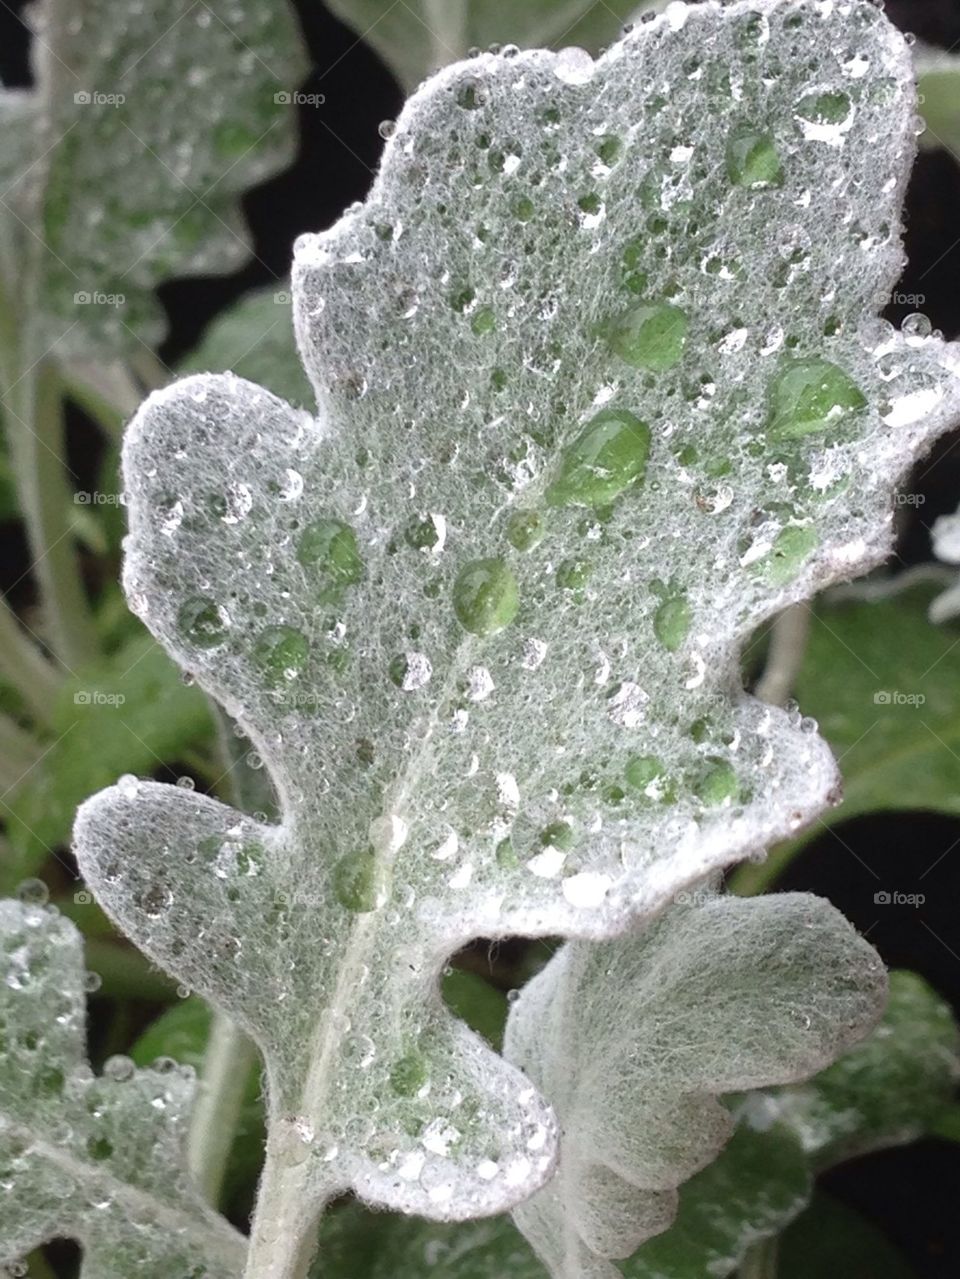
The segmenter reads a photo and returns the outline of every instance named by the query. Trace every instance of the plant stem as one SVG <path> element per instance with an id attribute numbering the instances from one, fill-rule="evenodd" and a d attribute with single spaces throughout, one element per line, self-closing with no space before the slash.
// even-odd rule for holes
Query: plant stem
<path id="1" fill-rule="evenodd" d="M 200 1085 L 192 1116 L 187 1146 L 188 1165 L 199 1188 L 211 1204 L 217 1204 L 250 1072 L 257 1058 L 257 1051 L 251 1040 L 228 1018 L 214 1014 L 200 1078 Z"/>
<path id="2" fill-rule="evenodd" d="M 770 648 L 766 668 L 754 691 L 756 698 L 774 705 L 783 705 L 789 698 L 803 662 L 810 628 L 811 610 L 805 602 L 789 606 L 778 616 L 772 627 Z"/>
<path id="3" fill-rule="evenodd" d="M 68 516 L 73 496 L 66 480 L 62 397 L 59 377 L 53 363 L 45 357 L 20 376 L 8 393 L 6 406 L 12 419 L 9 434 L 11 452 L 18 481 L 20 499 L 34 562 L 32 568 L 38 580 L 51 649 L 70 671 L 93 662 L 100 650 L 75 555 L 72 531 Z"/>
<path id="4" fill-rule="evenodd" d="M 274 1112 L 270 1119 L 266 1161 L 258 1193 L 244 1279 L 306 1279 L 316 1248 L 317 1218 L 305 1227 L 301 1206 L 304 1200 L 304 1165 L 292 1162 L 289 1149 L 283 1149 L 284 1120 Z"/>
<path id="5" fill-rule="evenodd" d="M 120 363 L 89 366 L 68 364 L 63 371 L 65 392 L 98 424 L 109 439 L 117 443 L 121 439 L 125 422 L 134 414 L 142 399 L 139 388 L 125 365 Z"/>
<path id="6" fill-rule="evenodd" d="M 15 688 L 38 723 L 47 727 L 53 727 L 57 698 L 62 678 L 55 667 L 45 659 L 23 630 L 5 598 L 0 595 L 0 674 Z"/>
<path id="7" fill-rule="evenodd" d="M 11 717 L 0 711 L 0 760 L 5 765 L 22 773 L 28 770 L 39 758 L 42 748 L 38 742 Z"/>
<path id="8" fill-rule="evenodd" d="M 466 57 L 468 52 L 467 29 L 467 6 L 465 0 L 425 0 L 425 24 L 431 36 L 431 61 L 438 68 Z"/>
<path id="9" fill-rule="evenodd" d="M 200 1077 L 200 1091 L 192 1114 L 187 1146 L 188 1164 L 198 1185 L 210 1203 L 217 1205 L 250 1071 L 257 1059 L 257 1049 L 249 1038 L 226 1016 L 215 1008 Z M 249 772 L 236 753 L 238 744 L 221 709 L 211 701 L 218 732 L 219 752 L 224 771 L 220 779 L 225 798 L 242 811 L 250 812 L 252 796 L 246 784 Z"/>
<path id="10" fill-rule="evenodd" d="M 739 1279 L 777 1279 L 778 1269 L 779 1239 L 775 1236 L 751 1245 L 738 1271 Z"/>

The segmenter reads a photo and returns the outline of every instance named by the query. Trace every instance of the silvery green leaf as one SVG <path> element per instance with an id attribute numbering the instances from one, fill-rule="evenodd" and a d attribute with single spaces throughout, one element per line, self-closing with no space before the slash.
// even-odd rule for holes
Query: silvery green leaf
<path id="1" fill-rule="evenodd" d="M 881 1027 L 815 1079 L 776 1093 L 776 1112 L 781 1119 L 793 1127 L 816 1168 L 824 1168 L 884 1147 L 903 1144 L 929 1133 L 952 1100 L 960 1074 L 960 1034 L 950 1007 L 918 975 L 908 972 L 891 973 L 889 1003 Z"/>
<path id="2" fill-rule="evenodd" d="M 30 93 L 3 93 L 0 103 L 5 135 L 0 171 L 4 189 L 2 243 L 13 240 L 14 250 L 3 259 L 10 294 L 25 289 L 43 312 L 43 335 L 61 354 L 94 355 L 108 346 L 112 353 L 155 343 L 163 336 L 162 312 L 152 290 L 168 277 L 230 270 L 246 258 L 249 247 L 239 204 L 239 195 L 289 162 L 294 144 L 291 93 L 305 70 L 301 42 L 292 7 L 260 1 L 212 7 L 174 0 L 159 11 L 148 5 L 128 8 L 119 24 L 110 4 L 48 3 L 39 14 L 34 45 L 37 88 Z"/>
<path id="3" fill-rule="evenodd" d="M 137 1070 L 127 1058 L 112 1058 L 97 1078 L 86 1062 L 83 946 L 77 929 L 51 909 L 4 900 L 0 904 L 0 1014 L 4 1027 L 4 1046 L 0 1063 L 0 1261 L 8 1263 L 55 1236 L 79 1240 L 84 1250 L 83 1279 L 178 1279 L 182 1276 L 232 1279 L 243 1265 L 244 1238 L 203 1203 L 186 1175 L 182 1149 L 194 1084 L 193 1073 L 172 1065 Z"/>
<path id="4" fill-rule="evenodd" d="M 667 1231 L 643 1244 L 623 1269 L 627 1279 L 699 1279 L 733 1274 L 752 1244 L 781 1232 L 808 1204 L 815 1174 L 846 1159 L 934 1132 L 949 1108 L 957 1080 L 957 1028 L 948 1005 L 914 973 L 895 971 L 890 974 L 890 997 L 882 1020 L 872 1033 L 807 1083 L 744 1096 L 734 1106 L 737 1127 L 733 1137 L 717 1158 L 681 1188 L 678 1217 Z"/>
<path id="5" fill-rule="evenodd" d="M 298 342 L 319 401 L 317 419 L 236 376 L 190 378 L 150 397 L 131 425 L 124 454 L 131 526 L 124 579 L 131 602 L 157 637 L 237 719 L 270 771 L 283 805 L 280 824 L 266 826 L 196 795 L 132 779 L 85 804 L 76 829 L 81 865 L 105 907 L 151 957 L 238 1019 L 265 1051 L 275 1132 L 263 1195 L 308 1212 L 346 1186 L 372 1202 L 448 1218 L 495 1212 L 528 1196 L 553 1168 L 553 1119 L 520 1076 L 493 1056 L 441 1009 L 436 978 L 448 956 L 469 938 L 510 934 L 609 937 L 662 908 L 679 890 L 795 831 L 835 796 L 836 769 L 826 745 L 798 719 L 744 695 L 737 670 L 740 644 L 783 605 L 881 561 L 891 548 L 892 489 L 913 458 L 957 416 L 956 352 L 938 339 L 906 340 L 875 318 L 900 269 L 899 206 L 914 141 L 912 71 L 903 40 L 867 0 L 823 6 L 765 2 L 669 10 L 592 62 L 585 53 L 485 55 L 439 74 L 405 107 L 367 203 L 298 245 L 292 285 Z"/>
<path id="6" fill-rule="evenodd" d="M 712 1160 L 732 1133 L 733 1123 L 719 1096 L 809 1078 L 867 1033 L 882 1011 L 887 984 L 881 960 L 834 908 L 822 900 L 801 894 L 744 899 L 701 895 L 694 904 L 676 907 L 640 933 L 600 944 L 569 943 L 524 990 L 509 1018 L 504 1055 L 527 1073 L 557 1110 L 563 1134 L 559 1172 L 546 1188 L 514 1212 L 515 1220 L 556 1279 L 616 1279 L 613 1261 L 627 1258 L 647 1239 L 666 1229 L 677 1212 L 678 1187 Z"/>
<path id="7" fill-rule="evenodd" d="M 595 53 L 618 37 L 622 26 L 632 14 L 649 5 L 632 0 L 522 0 L 412 0 L 399 4 L 386 0 L 329 0 L 329 8 L 374 47 L 407 91 L 412 93 L 430 72 L 465 57 L 470 49 L 511 44 L 527 47 L 550 46 L 582 46 Z"/>

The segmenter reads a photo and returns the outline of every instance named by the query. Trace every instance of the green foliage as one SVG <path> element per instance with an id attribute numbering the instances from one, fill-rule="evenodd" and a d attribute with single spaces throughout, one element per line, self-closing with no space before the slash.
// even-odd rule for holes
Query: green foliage
<path id="1" fill-rule="evenodd" d="M 71 924 L 42 906 L 0 902 L 0 1013 L 5 1031 L 0 1063 L 0 1160 L 4 1190 L 0 1199 L 0 1262 L 9 1263 L 51 1238 L 66 1235 L 82 1242 L 85 1275 L 99 1279 L 128 1279 L 133 1273 L 152 1279 L 193 1276 L 197 1279 L 229 1279 L 243 1259 L 243 1238 L 202 1204 L 183 1170 L 182 1148 L 194 1077 L 171 1062 L 137 1070 L 127 1058 L 111 1058 L 100 1077 L 94 1076 L 85 1059 L 84 967 L 80 937 Z"/>
<path id="2" fill-rule="evenodd" d="M 170 276 L 223 271 L 239 264 L 249 253 L 238 202 L 242 192 L 286 164 L 292 156 L 290 92 L 305 71 L 298 28 L 290 8 L 259 2 L 219 13 L 185 0 L 171 0 L 160 23 L 152 7 L 128 10 L 123 23 L 113 22 L 109 4 L 88 5 L 77 22 L 65 3 L 46 8 L 36 44 L 37 91 L 0 93 L 0 116 L 4 124 L 0 171 L 6 178 L 0 261 L 5 294 L 12 297 L 28 289 L 38 308 L 31 318 L 62 358 L 71 353 L 114 356 L 160 340 L 163 328 L 153 289 Z"/>
<path id="3" fill-rule="evenodd" d="M 211 736 L 211 718 L 205 698 L 198 689 L 186 686 L 175 666 L 149 637 L 139 634 L 88 674 L 63 683 L 56 709 L 52 741 L 15 793 L 4 798 L 3 805 L 14 857 L 2 865 L 2 881 L 9 893 L 23 877 L 34 875 L 48 853 L 68 840 L 77 805 L 92 793 L 128 773 L 149 773 L 162 763 L 173 762 Z"/>

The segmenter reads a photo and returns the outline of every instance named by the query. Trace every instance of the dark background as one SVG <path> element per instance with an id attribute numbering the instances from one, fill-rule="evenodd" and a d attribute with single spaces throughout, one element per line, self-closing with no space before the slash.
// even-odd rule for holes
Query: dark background
<path id="1" fill-rule="evenodd" d="M 325 94 L 324 108 L 301 107 L 301 143 L 294 167 L 251 192 L 244 202 L 254 241 L 254 257 L 243 270 L 229 277 L 172 282 L 160 291 L 170 319 L 170 335 L 160 354 L 170 364 L 189 351 L 210 319 L 248 289 L 285 278 L 295 236 L 329 226 L 351 202 L 365 197 L 382 145 L 377 124 L 398 114 L 403 94 L 372 50 L 326 12 L 319 0 L 297 0 L 296 5 L 314 66 L 303 92 Z M 917 970 L 960 1011 L 960 822 L 932 814 L 861 818 L 815 840 L 789 869 L 780 886 L 827 895 L 868 936 L 889 966 Z M 924 1279 L 955 1279 L 960 1273 L 960 1145 L 928 1141 L 850 1163 L 823 1179 L 832 1193 L 876 1222 L 900 1246 Z M 949 338 L 960 336 L 960 167 L 950 155 L 938 150 L 920 155 L 910 186 L 906 215 L 908 266 L 900 290 L 925 295 L 924 311 Z M 960 495 L 960 435 L 943 441 L 911 489 L 926 497 L 904 526 L 897 554 L 905 565 L 930 558 L 929 528 L 937 516 L 956 509 Z M 891 19 L 929 43 L 960 50 L 960 0 L 886 0 Z M 17 17 L 24 5 L 0 3 L 0 76 L 7 85 L 28 85 L 27 33 Z M 71 460 L 79 476 L 96 475 L 101 438 L 78 412 L 70 420 Z M 0 587 L 5 589 L 23 573 L 29 561 L 18 526 L 4 525 L 0 545 Z M 872 901 L 877 878 L 907 893 L 923 891 L 927 900 L 922 910 L 889 906 L 878 913 Z M 898 323 L 904 311 L 891 310 L 889 318 Z M 939 859 L 920 886 L 918 877 Z M 117 4 L 116 21 L 123 21 L 122 3 Z"/>

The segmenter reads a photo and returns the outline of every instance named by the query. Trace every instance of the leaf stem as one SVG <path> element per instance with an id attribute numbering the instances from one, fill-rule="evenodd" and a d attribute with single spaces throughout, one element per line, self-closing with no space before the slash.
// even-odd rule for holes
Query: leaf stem
<path id="1" fill-rule="evenodd" d="M 46 727 L 53 727 L 57 698 L 62 679 L 60 672 L 44 658 L 39 649 L 27 636 L 5 598 L 0 595 L 0 674 L 15 688 L 38 723 Z"/>
<path id="2" fill-rule="evenodd" d="M 284 1141 L 289 1135 L 280 1116 L 273 1112 L 270 1122 L 266 1161 L 258 1192 L 244 1279 L 307 1279 L 315 1252 L 319 1216 L 308 1222 L 303 1220 L 304 1184 L 304 1165 L 293 1161 Z"/>
<path id="3" fill-rule="evenodd" d="M 745 1256 L 738 1273 L 740 1279 L 777 1279 L 779 1250 L 779 1239 L 775 1235 L 751 1246 Z"/>
<path id="4" fill-rule="evenodd" d="M 194 1106 L 187 1146 L 188 1165 L 199 1188 L 210 1204 L 217 1205 L 250 1071 L 257 1059 L 257 1050 L 249 1037 L 229 1019 L 220 1014 L 214 1014 L 199 1083 L 199 1092 Z"/>
<path id="5" fill-rule="evenodd" d="M 51 649 L 67 669 L 73 671 L 95 660 L 99 649 L 91 613 L 76 559 L 69 515 L 73 495 L 66 479 L 62 389 L 57 371 L 52 361 L 45 357 L 19 376 L 8 392 L 5 408 L 12 420 L 8 436 L 33 560 L 32 568 L 39 585 Z"/>
<path id="6" fill-rule="evenodd" d="M 466 57 L 468 52 L 467 26 L 467 6 L 465 0 L 425 0 L 425 24 L 431 36 L 431 61 L 434 67 L 439 68 Z"/>
<path id="7" fill-rule="evenodd" d="M 38 759 L 43 748 L 32 735 L 24 729 L 10 716 L 0 712 L 0 758 L 3 764 L 21 772 L 28 770 Z"/>
<path id="8" fill-rule="evenodd" d="M 766 667 L 754 691 L 756 698 L 774 705 L 783 705 L 789 699 L 804 659 L 811 621 L 811 609 L 805 602 L 788 606 L 776 619 L 771 630 L 771 640 Z"/>

